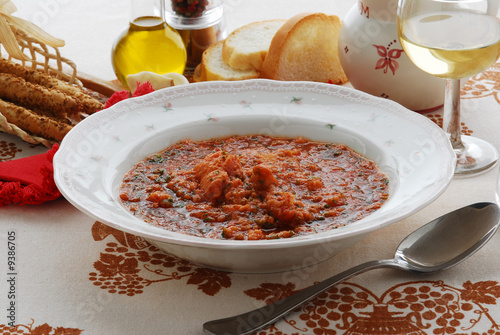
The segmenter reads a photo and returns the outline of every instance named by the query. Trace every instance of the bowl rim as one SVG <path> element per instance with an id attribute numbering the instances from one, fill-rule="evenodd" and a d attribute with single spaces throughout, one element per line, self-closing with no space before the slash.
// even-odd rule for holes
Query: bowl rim
<path id="1" fill-rule="evenodd" d="M 445 191 L 452 179 L 456 158 L 446 135 L 439 127 L 426 117 L 411 111 L 392 101 L 367 94 L 348 87 L 320 83 L 306 82 L 278 82 L 262 79 L 254 79 L 240 82 L 207 82 L 190 84 L 186 87 L 178 86 L 157 91 L 147 95 L 123 101 L 91 116 L 74 127 L 62 142 L 54 157 L 54 175 L 56 184 L 64 197 L 78 209 L 89 216 L 117 229 L 149 239 L 179 245 L 195 247 L 236 250 L 244 250 L 266 247 L 266 249 L 278 249 L 330 242 L 343 239 L 353 235 L 366 234 L 401 220 L 425 207 L 432 202 Z M 383 110 L 392 111 L 408 120 L 418 123 L 425 123 L 434 133 L 444 144 L 442 149 L 449 155 L 442 160 L 448 161 L 450 167 L 442 171 L 441 185 L 434 194 L 410 209 L 400 211 L 395 217 L 393 211 L 375 216 L 378 211 L 360 220 L 341 228 L 319 233 L 285 239 L 273 240 L 242 241 L 222 240 L 193 236 L 165 230 L 151 225 L 135 218 L 136 226 L 125 226 L 121 224 L 97 215 L 72 194 L 68 188 L 68 172 L 64 162 L 64 157 L 71 150 L 71 146 L 83 133 L 88 132 L 87 124 L 99 122 L 101 118 L 108 117 L 112 114 L 118 114 L 110 119 L 117 118 L 120 112 L 124 113 L 142 106 L 148 106 L 184 98 L 189 98 L 195 95 L 203 98 L 211 94 L 235 94 L 252 91 L 293 92 L 297 91 L 320 96 L 331 95 L 376 107 Z"/>

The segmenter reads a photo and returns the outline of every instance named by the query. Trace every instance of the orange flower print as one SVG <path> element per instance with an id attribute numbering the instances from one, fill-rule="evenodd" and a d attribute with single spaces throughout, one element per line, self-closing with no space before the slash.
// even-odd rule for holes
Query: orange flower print
<path id="1" fill-rule="evenodd" d="M 459 335 L 500 335 L 500 325 L 498 321 L 498 309 L 500 294 L 500 285 L 497 281 L 465 282 L 461 289 L 446 284 L 442 281 L 416 281 L 398 284 L 390 288 L 380 296 L 362 286 L 352 283 L 344 282 L 322 293 L 306 304 L 298 308 L 290 315 L 285 317 L 279 322 L 257 333 L 259 335 L 306 334 L 329 335 L 365 335 L 372 334 L 385 335 L 389 334 L 436 335 L 454 334 Z M 268 304 L 297 292 L 295 284 L 266 283 L 243 292 L 248 296 Z"/>
<path id="2" fill-rule="evenodd" d="M 83 330 L 75 328 L 53 327 L 45 323 L 41 325 L 37 326 L 34 325 L 35 321 L 34 322 L 33 318 L 31 323 L 26 325 L 19 324 L 14 326 L 5 325 L 5 324 L 0 325 L 0 334 L 11 335 L 16 335 L 20 334 L 29 335 L 79 335 L 83 333 Z"/>
<path id="3" fill-rule="evenodd" d="M 95 262 L 94 267 L 105 277 L 113 277 L 118 274 L 127 275 L 131 275 L 139 273 L 140 271 L 137 267 L 139 262 L 133 258 L 126 258 L 120 255 L 116 255 L 101 253 L 100 260 L 101 261 Z"/>
<path id="4" fill-rule="evenodd" d="M 500 62 L 498 62 L 493 65 L 487 70 L 470 78 L 468 82 L 463 86 L 462 91 L 462 99 L 471 99 L 482 98 L 486 97 L 491 96 L 500 104 Z"/>
<path id="5" fill-rule="evenodd" d="M 476 283 L 472 283 L 468 281 L 463 284 L 463 290 L 461 290 L 461 298 L 466 301 L 471 301 L 477 304 L 495 304 L 500 296 L 500 284 L 496 281 L 484 281 Z"/>
<path id="6" fill-rule="evenodd" d="M 399 63 L 396 61 L 401 55 L 404 51 L 401 49 L 390 49 L 393 43 L 397 42 L 395 40 L 386 47 L 379 45 L 373 45 L 377 50 L 378 54 L 381 58 L 377 61 L 375 69 L 383 69 L 384 73 L 387 73 L 389 68 L 394 76 L 396 71 L 399 67 Z"/>
<path id="7" fill-rule="evenodd" d="M 280 300 L 286 297 L 298 292 L 298 290 L 295 290 L 295 285 L 291 283 L 284 284 L 272 283 L 262 283 L 259 287 L 254 289 L 250 289 L 244 292 L 245 294 L 258 300 L 262 300 L 269 304 Z"/>
<path id="8" fill-rule="evenodd" d="M 146 288 L 154 284 L 174 280 L 187 279 L 186 285 L 195 285 L 203 293 L 210 296 L 214 296 L 223 289 L 231 286 L 230 274 L 210 269 L 200 268 L 189 262 L 165 253 L 140 237 L 120 231 L 96 221 L 92 228 L 92 235 L 95 241 L 102 241 L 111 236 L 115 241 L 107 242 L 104 251 L 93 265 L 95 270 L 89 273 L 89 280 L 96 286 L 113 294 L 126 295 L 131 297 L 143 293 Z"/>
<path id="9" fill-rule="evenodd" d="M 22 151 L 21 149 L 17 148 L 15 144 L 4 141 L 0 141 L 0 162 L 11 160 L 15 158 L 16 154 Z"/>

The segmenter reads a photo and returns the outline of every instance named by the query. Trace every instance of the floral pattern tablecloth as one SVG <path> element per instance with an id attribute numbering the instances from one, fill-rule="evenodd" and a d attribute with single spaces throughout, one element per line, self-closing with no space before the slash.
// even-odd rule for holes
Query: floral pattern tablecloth
<path id="1" fill-rule="evenodd" d="M 270 274 L 239 274 L 222 272 L 200 267 L 162 252 L 142 238 L 111 228 L 84 215 L 63 198 L 38 206 L 6 206 L 0 210 L 0 334 L 202 334 L 202 324 L 207 321 L 248 311 L 289 295 L 350 267 L 368 260 L 390 258 L 401 239 L 422 224 L 459 207 L 480 201 L 496 201 L 497 167 L 481 175 L 470 178 L 455 178 L 444 194 L 424 209 L 402 221 L 375 233 L 347 250 L 320 264 L 290 272 Z M 426 276 L 389 270 L 377 270 L 357 276 L 329 290 L 267 329 L 260 331 L 259 335 L 331 334 L 500 334 L 500 235 L 497 234 L 481 251 L 463 263 L 445 272 Z M 463 133 L 484 138 L 500 148 L 500 63 L 470 79 L 463 88 Z M 28 144 L 11 135 L 0 134 L 0 162 L 45 152 L 47 148 Z M 442 111 L 438 110 L 425 115 L 439 125 L 442 121 Z"/>

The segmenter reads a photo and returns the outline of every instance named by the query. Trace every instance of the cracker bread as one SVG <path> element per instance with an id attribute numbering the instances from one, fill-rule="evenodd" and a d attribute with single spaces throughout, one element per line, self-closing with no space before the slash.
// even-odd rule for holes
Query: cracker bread
<path id="1" fill-rule="evenodd" d="M 233 69 L 222 60 L 222 51 L 224 40 L 222 40 L 214 44 L 204 51 L 201 63 L 195 71 L 193 78 L 196 81 L 202 81 L 225 80 L 230 81 L 259 78 L 259 73 L 256 69 L 242 70 Z"/>
<path id="2" fill-rule="evenodd" d="M 291 18 L 278 30 L 272 40 L 268 54 L 263 63 L 261 75 L 262 78 L 291 81 L 296 80 L 304 81 L 329 82 L 335 84 L 343 84 L 348 81 L 340 62 L 338 54 L 338 38 L 341 22 L 337 16 L 320 13 L 302 13 Z"/>
<path id="3" fill-rule="evenodd" d="M 268 52 L 272 39 L 276 33 L 286 21 L 285 19 L 277 19 L 273 20 L 261 21 L 248 24 L 239 28 L 234 31 L 225 39 L 222 51 L 222 58 L 231 68 L 239 70 L 249 70 L 253 69 L 260 71 L 263 62 Z"/>

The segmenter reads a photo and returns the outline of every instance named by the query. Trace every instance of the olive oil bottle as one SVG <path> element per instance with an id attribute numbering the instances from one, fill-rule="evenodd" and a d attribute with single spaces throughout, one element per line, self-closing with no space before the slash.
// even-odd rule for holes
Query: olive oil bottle
<path id="1" fill-rule="evenodd" d="M 179 33 L 168 25 L 163 18 L 164 8 L 164 0 L 132 0 L 132 15 L 130 21 L 129 27 L 122 32 L 116 40 L 112 49 L 112 63 L 114 71 L 117 77 L 122 84 L 127 87 L 127 76 L 141 72 L 146 71 L 162 74 L 173 72 L 183 74 L 186 64 L 186 50 L 185 45 Z"/>

